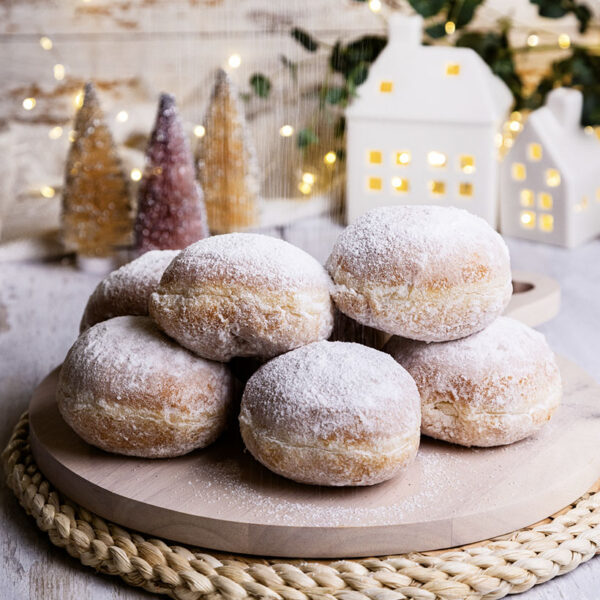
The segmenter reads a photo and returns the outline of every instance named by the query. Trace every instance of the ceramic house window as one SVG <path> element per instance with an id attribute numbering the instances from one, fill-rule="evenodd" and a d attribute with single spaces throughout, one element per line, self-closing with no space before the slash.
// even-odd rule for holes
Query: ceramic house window
<path id="1" fill-rule="evenodd" d="M 395 157 L 395 164 L 401 166 L 406 166 L 410 164 L 411 160 L 411 153 L 407 151 L 399 151 L 401 152 L 396 152 Z"/>
<path id="2" fill-rule="evenodd" d="M 530 189 L 522 189 L 520 193 L 520 202 L 521 206 L 526 207 L 534 207 L 534 192 Z"/>
<path id="3" fill-rule="evenodd" d="M 447 158 L 445 154 L 441 152 L 437 151 L 430 151 L 427 156 L 427 160 L 430 166 L 437 168 L 441 168 L 445 167 L 447 162 Z"/>
<path id="4" fill-rule="evenodd" d="M 541 231 L 548 233 L 554 231 L 554 218 L 552 214 L 542 214 L 540 217 L 540 223 L 539 227 Z"/>
<path id="5" fill-rule="evenodd" d="M 527 229 L 531 229 L 535 228 L 536 216 L 535 212 L 531 211 L 521 211 L 520 216 L 520 222 L 522 227 Z"/>
<path id="6" fill-rule="evenodd" d="M 537 143 L 530 143 L 528 146 L 528 157 L 530 161 L 534 161 L 536 162 L 542 160 L 543 153 L 541 144 Z"/>
<path id="7" fill-rule="evenodd" d="M 441 181 L 433 180 L 429 182 L 429 189 L 432 195 L 436 196 L 440 196 L 445 194 L 446 189 L 445 182 Z"/>
<path id="8" fill-rule="evenodd" d="M 538 207 L 543 210 L 552 210 L 553 206 L 553 197 L 550 193 L 544 192 L 538 193 Z"/>
<path id="9" fill-rule="evenodd" d="M 561 179 L 560 172 L 556 169 L 551 168 L 546 170 L 545 177 L 546 185 L 549 187 L 557 187 L 561 184 Z"/>
<path id="10" fill-rule="evenodd" d="M 512 163 L 512 176 L 514 180 L 518 181 L 522 181 L 526 179 L 526 166 L 522 163 Z"/>
<path id="11" fill-rule="evenodd" d="M 369 164 L 382 164 L 382 152 L 378 150 L 372 150 L 368 152 L 368 160 Z"/>
<path id="12" fill-rule="evenodd" d="M 395 191 L 399 193 L 405 193 L 409 191 L 410 187 L 409 181 L 407 178 L 397 177 L 392 177 L 392 186 Z"/>
<path id="13" fill-rule="evenodd" d="M 461 155 L 459 161 L 460 159 L 460 170 L 466 174 L 470 174 L 474 173 L 475 169 L 475 158 L 471 155 Z"/>
<path id="14" fill-rule="evenodd" d="M 371 191 L 381 191 L 382 189 L 382 179 L 379 177 L 369 177 L 368 180 L 368 189 Z"/>
<path id="15" fill-rule="evenodd" d="M 473 184 L 469 182 L 461 182 L 459 185 L 459 195 L 465 197 L 471 197 L 473 194 Z"/>

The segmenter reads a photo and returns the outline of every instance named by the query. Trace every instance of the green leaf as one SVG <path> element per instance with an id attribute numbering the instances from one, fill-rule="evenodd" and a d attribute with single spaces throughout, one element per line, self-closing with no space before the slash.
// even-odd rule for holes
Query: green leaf
<path id="1" fill-rule="evenodd" d="M 339 39 L 335 44 L 332 50 L 329 60 L 329 65 L 333 71 L 342 73 L 346 71 L 346 53 L 345 49 Z"/>
<path id="2" fill-rule="evenodd" d="M 600 125 L 600 85 L 594 85 L 596 86 L 585 88 L 583 91 L 583 105 L 581 119 L 581 126 L 593 125 L 592 126 Z"/>
<path id="3" fill-rule="evenodd" d="M 414 10 L 418 13 L 425 18 L 431 17 L 438 14 L 444 6 L 446 0 L 409 0 L 409 3 Z"/>
<path id="4" fill-rule="evenodd" d="M 292 37 L 305 48 L 308 52 L 316 52 L 319 46 L 318 42 L 307 32 L 305 30 L 295 27 L 290 32 Z"/>
<path id="5" fill-rule="evenodd" d="M 425 28 L 425 33 L 430 37 L 434 39 L 438 39 L 444 37 L 446 34 L 445 27 L 445 23 L 438 23 Z"/>
<path id="6" fill-rule="evenodd" d="M 587 6 L 582 4 L 583 5 L 578 5 L 572 10 L 579 23 L 579 27 L 578 28 L 580 33 L 584 34 L 587 30 L 592 17 L 592 12 Z"/>
<path id="7" fill-rule="evenodd" d="M 352 72 L 362 63 L 369 65 L 374 62 L 387 43 L 387 39 L 382 36 L 367 35 L 357 39 L 344 47 L 338 40 L 332 51 L 330 58 L 330 66 L 334 71 L 342 73 L 345 78 L 349 78 Z"/>
<path id="8" fill-rule="evenodd" d="M 531 3 L 538 6 L 538 14 L 543 17 L 556 19 L 564 16 L 569 12 L 568 3 L 563 0 L 530 0 Z"/>
<path id="9" fill-rule="evenodd" d="M 455 15 L 455 12 L 448 13 L 453 15 L 453 21 L 455 22 L 456 28 L 460 29 L 470 23 L 474 16 L 476 10 L 485 0 L 458 0 L 459 8 Z"/>
<path id="10" fill-rule="evenodd" d="M 262 98 L 267 98 L 270 92 L 271 88 L 271 81 L 264 74 L 260 73 L 255 73 L 250 77 L 249 82 L 253 90 L 256 95 Z"/>
<path id="11" fill-rule="evenodd" d="M 367 79 L 369 71 L 369 66 L 366 62 L 361 62 L 351 71 L 348 77 L 349 84 L 350 82 L 354 88 L 360 86 Z"/>
<path id="12" fill-rule="evenodd" d="M 329 87 L 326 92 L 325 98 L 328 104 L 334 105 L 342 103 L 343 101 L 347 99 L 347 90 L 343 87 Z"/>
<path id="13" fill-rule="evenodd" d="M 301 149 L 307 148 L 309 145 L 318 143 L 318 137 L 314 131 L 310 128 L 304 128 L 298 132 L 297 137 L 297 146 Z"/>

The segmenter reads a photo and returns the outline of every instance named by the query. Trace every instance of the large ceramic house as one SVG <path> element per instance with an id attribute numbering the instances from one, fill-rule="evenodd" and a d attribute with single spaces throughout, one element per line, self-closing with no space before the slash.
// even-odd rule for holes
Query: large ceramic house
<path id="1" fill-rule="evenodd" d="M 498 165 L 495 138 L 512 102 L 511 94 L 503 82 L 493 75 L 482 59 L 469 48 L 422 46 L 422 18 L 392 15 L 389 25 L 389 42 L 372 66 L 366 81 L 358 90 L 358 97 L 346 111 L 348 134 L 347 157 L 347 216 L 349 223 L 371 208 L 394 204 L 429 204 L 450 205 L 468 209 L 496 227 L 498 212 Z"/>
<path id="2" fill-rule="evenodd" d="M 572 247 L 600 235 L 600 143 L 595 134 L 586 132 L 580 124 L 580 119 L 583 99 L 581 92 L 571 89 L 559 88 L 550 92 L 545 106 L 531 113 L 521 133 L 516 140 L 502 167 L 501 186 L 501 222 L 502 232 L 507 235 Z"/>

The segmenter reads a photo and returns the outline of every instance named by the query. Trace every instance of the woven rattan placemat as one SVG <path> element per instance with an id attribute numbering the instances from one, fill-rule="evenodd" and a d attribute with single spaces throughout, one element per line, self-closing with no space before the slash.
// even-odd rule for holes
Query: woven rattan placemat
<path id="1" fill-rule="evenodd" d="M 25 412 L 16 425 L 2 458 L 8 484 L 27 513 L 34 517 L 38 527 L 47 534 L 52 542 L 86 565 L 104 573 L 118 576 L 131 585 L 181 600 L 242 600 L 249 597 L 277 600 L 401 600 L 409 598 L 420 600 L 492 600 L 523 591 L 574 569 L 600 551 L 600 482 L 575 502 L 542 522 L 501 537 L 460 548 L 434 552 L 334 561 L 319 561 L 268 559 L 224 554 L 171 544 L 130 531 L 107 521 L 70 501 L 54 489 L 37 467 L 30 449 L 28 416 Z"/>

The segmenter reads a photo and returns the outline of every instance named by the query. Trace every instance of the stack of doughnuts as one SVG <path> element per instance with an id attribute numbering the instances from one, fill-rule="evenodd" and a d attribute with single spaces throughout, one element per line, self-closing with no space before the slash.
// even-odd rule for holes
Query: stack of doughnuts
<path id="1" fill-rule="evenodd" d="M 491 446 L 511 443 L 534 433 L 555 411 L 561 399 L 560 375 L 553 355 L 542 335 L 511 319 L 500 317 L 512 293 L 509 254 L 502 238 L 479 217 L 458 209 L 427 206 L 408 206 L 374 209 L 341 233 L 324 268 L 305 252 L 284 241 L 259 234 L 235 233 L 206 238 L 178 252 L 150 252 L 108 276 L 93 292 L 81 322 L 81 334 L 66 357 L 59 378 L 57 402 L 64 419 L 85 441 L 106 451 L 150 458 L 172 457 L 205 447 L 219 437 L 237 414 L 241 437 L 252 456 L 274 473 L 302 483 L 333 486 L 363 486 L 377 484 L 405 471 L 417 454 L 421 433 L 463 446 Z M 244 380 L 240 403 L 238 372 L 254 372 Z M 362 344 L 346 341 L 363 328 Z M 383 351 L 371 348 L 387 340 Z"/>
<path id="2" fill-rule="evenodd" d="M 514 319 L 499 317 L 509 301 L 512 291 L 509 253 L 503 239 L 482 219 L 464 210 L 435 206 L 401 206 L 380 208 L 369 212 L 340 234 L 326 265 L 334 283 L 333 297 L 339 309 L 358 322 L 394 335 L 383 348 L 414 377 L 421 397 L 422 432 L 431 437 L 466 446 L 493 446 L 512 443 L 530 435 L 549 419 L 558 407 L 561 396 L 560 374 L 553 354 L 542 335 Z"/>

